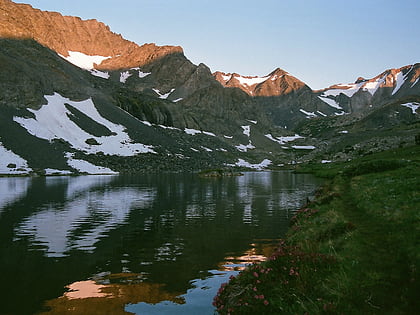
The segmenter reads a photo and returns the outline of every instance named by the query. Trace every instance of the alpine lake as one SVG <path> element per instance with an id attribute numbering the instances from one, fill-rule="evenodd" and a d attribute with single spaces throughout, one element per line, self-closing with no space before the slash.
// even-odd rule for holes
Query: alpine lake
<path id="1" fill-rule="evenodd" d="M 0 272 L 2 284 L 0 290 L 0 314 L 214 314 L 213 299 L 222 283 L 226 282 L 248 264 L 267 259 L 288 230 L 289 220 L 323 182 L 310 174 L 295 174 L 289 171 L 271 172 L 247 172 L 240 176 L 213 178 L 202 178 L 195 174 L 160 174 L 138 175 L 21 177 L 0 177 Z"/>

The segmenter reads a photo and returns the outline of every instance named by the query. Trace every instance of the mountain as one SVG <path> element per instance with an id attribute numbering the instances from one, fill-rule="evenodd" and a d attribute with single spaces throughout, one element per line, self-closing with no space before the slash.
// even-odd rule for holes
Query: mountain
<path id="1" fill-rule="evenodd" d="M 0 0 L 0 174 L 36 173 L 41 174 L 144 172 L 167 170 L 188 171 L 218 167 L 247 167 L 259 169 L 304 161 L 328 159 L 336 160 L 345 159 L 369 151 L 352 148 L 359 146 L 371 148 L 373 139 L 388 139 L 388 147 L 413 142 L 418 124 L 419 84 L 419 64 L 386 71 L 371 80 L 359 79 L 355 84 L 337 85 L 315 92 L 302 81 L 279 68 L 264 77 L 253 77 L 212 71 L 204 64 L 195 65 L 186 58 L 181 47 L 150 44 L 138 45 L 113 32 L 103 23 L 35 9 L 28 5 L 15 3 L 9 0 Z"/>
<path id="2" fill-rule="evenodd" d="M 9 0 L 0 0 L 0 7 L 3 14 L 0 23 L 0 37 L 4 38 L 21 39 L 32 39 L 56 52 L 64 57 L 68 57 L 70 52 L 74 51 L 90 56 L 105 56 L 109 59 L 102 61 L 102 67 L 108 69 L 116 69 L 134 67 L 144 65 L 171 53 L 182 53 L 182 47 L 166 46 L 159 47 L 154 44 L 147 44 L 140 46 L 134 43 L 124 39 L 121 35 L 111 32 L 108 26 L 94 19 L 85 21 L 77 17 L 69 16 L 62 16 L 60 13 L 37 10 L 26 4 L 17 4 Z"/>
<path id="3" fill-rule="evenodd" d="M 354 83 L 346 84 L 338 84 L 322 90 L 318 91 L 318 97 L 332 107 L 350 113 L 358 113 L 360 114 L 373 107 L 379 107 L 389 102 L 403 97 L 416 96 L 420 95 L 420 86 L 419 82 L 420 74 L 420 63 L 415 64 L 396 69 L 390 69 L 371 79 L 358 78 Z"/>
<path id="4" fill-rule="evenodd" d="M 264 97 L 279 96 L 291 93 L 301 89 L 310 89 L 307 85 L 287 72 L 279 68 L 278 68 L 266 76 L 262 77 L 254 76 L 242 76 L 236 73 L 228 74 L 218 71 L 213 74 L 214 78 L 225 87 L 235 88 L 239 88 L 246 92 L 248 95 L 256 97 Z"/>

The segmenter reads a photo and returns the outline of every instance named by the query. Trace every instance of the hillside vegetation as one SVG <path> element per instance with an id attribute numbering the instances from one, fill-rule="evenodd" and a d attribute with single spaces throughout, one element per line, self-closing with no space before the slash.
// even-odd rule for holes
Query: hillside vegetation
<path id="1" fill-rule="evenodd" d="M 220 289 L 213 303 L 221 314 L 407 314 L 416 314 L 420 308 L 418 296 L 419 291 L 420 229 L 419 205 L 420 201 L 420 145 L 406 148 L 386 151 L 343 164 L 328 164 L 307 166 L 299 171 L 310 171 L 318 175 L 330 178 L 329 182 L 320 190 L 316 199 L 297 212 L 287 237 L 268 261 L 259 265 L 252 265 Z"/>

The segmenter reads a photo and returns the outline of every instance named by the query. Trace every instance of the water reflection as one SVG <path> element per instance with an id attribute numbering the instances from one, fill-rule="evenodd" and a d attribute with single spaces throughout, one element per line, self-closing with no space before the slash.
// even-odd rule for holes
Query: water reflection
<path id="1" fill-rule="evenodd" d="M 30 178 L 25 177 L 21 177 L 3 178 L 0 177 L 0 215 L 1 217 L 2 210 L 10 204 L 13 204 L 17 200 L 23 197 L 26 193 L 30 182 Z"/>
<path id="2" fill-rule="evenodd" d="M 11 285 L 0 289 L 3 302 L 0 313 L 31 314 L 42 311 L 53 314 L 65 314 L 65 310 L 72 309 L 81 314 L 102 314 L 106 307 L 114 314 L 150 312 L 213 313 L 211 301 L 220 284 L 250 262 L 265 259 L 288 228 L 289 217 L 315 189 L 319 182 L 309 175 L 298 175 L 287 172 L 260 172 L 238 177 L 204 179 L 192 174 L 169 174 L 130 176 L 98 176 L 31 178 L 0 178 L 0 268 L 5 271 L 2 280 Z"/>
<path id="3" fill-rule="evenodd" d="M 46 303 L 47 310 L 39 314 L 55 314 L 59 315 L 66 314 L 83 314 L 96 315 L 110 314 L 114 315 L 127 314 L 124 309 L 126 304 L 140 302 L 152 305 L 164 301 L 169 301 L 177 305 L 181 305 L 186 302 L 182 298 L 178 297 L 179 293 L 171 293 L 166 291 L 164 285 L 153 283 L 144 283 L 139 281 L 140 276 L 133 274 L 126 275 L 108 275 L 99 279 L 75 282 L 67 286 L 68 292 L 59 298 L 51 300 Z M 122 283 L 112 283 L 109 281 L 114 281 L 118 278 Z"/>
<path id="4" fill-rule="evenodd" d="M 96 248 L 95 243 L 108 232 L 115 227 L 124 223 L 132 209 L 143 209 L 149 207 L 155 195 L 152 190 L 137 190 L 129 188 L 107 189 L 95 192 L 94 187 L 103 187 L 104 182 L 109 182 L 109 177 L 105 181 L 100 177 L 95 178 L 88 178 L 84 184 L 79 178 L 69 178 L 65 201 L 45 204 L 39 211 L 24 219 L 15 230 L 15 241 L 28 237 L 33 243 L 45 248 L 46 255 L 50 257 L 61 257 L 68 255 L 69 251 L 74 249 L 88 251 L 92 251 Z M 47 179 L 47 185 L 51 185 L 52 181 Z"/>

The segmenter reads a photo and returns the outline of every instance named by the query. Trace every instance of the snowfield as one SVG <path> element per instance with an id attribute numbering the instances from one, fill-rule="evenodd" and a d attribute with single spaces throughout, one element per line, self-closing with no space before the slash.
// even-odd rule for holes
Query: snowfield
<path id="1" fill-rule="evenodd" d="M 62 139 L 69 143 L 73 148 L 91 154 L 95 154 L 101 152 L 108 155 L 133 156 L 142 153 L 156 153 L 151 145 L 146 145 L 139 143 L 134 143 L 125 131 L 125 127 L 114 123 L 101 116 L 90 98 L 83 101 L 75 102 L 56 93 L 52 95 L 45 96 L 48 103 L 37 110 L 27 109 L 35 115 L 35 118 L 14 117 L 13 120 L 18 123 L 31 134 L 39 138 L 51 141 L 54 139 Z M 90 134 L 85 131 L 70 119 L 73 114 L 66 108 L 65 104 L 70 105 L 84 114 L 94 121 L 109 129 L 114 135 L 97 137 Z M 92 145 L 85 143 L 89 139 L 95 139 L 98 145 Z"/>
<path id="2" fill-rule="evenodd" d="M 0 174 L 12 175 L 16 175 L 27 174 L 33 170 L 28 167 L 27 161 L 11 151 L 6 149 L 0 141 Z M 14 163 L 15 167 L 7 167 Z"/>
<path id="3" fill-rule="evenodd" d="M 65 57 L 61 55 L 60 56 L 69 62 L 80 68 L 87 70 L 91 70 L 94 69 L 94 64 L 99 65 L 105 60 L 111 58 L 109 55 L 108 57 L 95 55 L 93 56 L 84 54 L 84 53 L 72 51 L 68 51 L 69 56 Z"/>
<path id="4" fill-rule="evenodd" d="M 66 153 L 66 155 L 65 155 L 68 160 L 68 165 L 77 170 L 81 172 L 87 173 L 93 175 L 98 174 L 118 174 L 118 172 L 116 172 L 108 168 L 97 166 L 91 163 L 84 160 L 76 159 L 73 158 L 73 154 L 71 153 Z"/>
<path id="5" fill-rule="evenodd" d="M 234 78 L 240 82 L 241 85 L 246 86 L 251 86 L 262 83 L 269 79 L 270 77 L 271 76 L 261 77 L 247 77 L 239 76 Z"/>
<path id="6" fill-rule="evenodd" d="M 272 164 L 272 161 L 268 159 L 264 159 L 261 163 L 257 164 L 252 164 L 242 159 L 238 159 L 238 161 L 235 165 L 239 167 L 244 167 L 258 170 L 262 170 Z"/>

